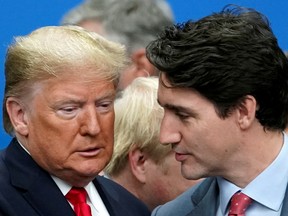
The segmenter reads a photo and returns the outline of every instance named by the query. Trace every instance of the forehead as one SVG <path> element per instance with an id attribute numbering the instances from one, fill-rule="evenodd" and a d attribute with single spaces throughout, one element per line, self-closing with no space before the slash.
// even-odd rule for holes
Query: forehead
<path id="1" fill-rule="evenodd" d="M 63 79 L 79 81 L 93 81 L 103 81 L 112 80 L 111 73 L 109 73 L 108 69 L 103 66 L 91 63 L 88 61 L 85 63 L 75 63 L 71 62 L 71 64 L 67 65 L 63 65 L 56 68 L 55 73 L 51 75 L 53 76 L 51 77 L 47 77 L 50 78 L 56 77 L 59 79 Z"/>
<path id="2" fill-rule="evenodd" d="M 159 80 L 158 94 L 158 98 L 165 96 L 165 97 L 170 96 L 175 97 L 171 95 L 182 95 L 186 97 L 190 96 L 191 94 L 195 94 L 195 93 L 199 94 L 197 91 L 192 89 L 193 88 L 181 87 L 176 87 L 172 86 L 170 81 L 168 79 L 165 73 L 161 73 Z"/>
<path id="3" fill-rule="evenodd" d="M 192 88 L 171 87 L 171 85 L 167 78 L 163 74 L 159 80 L 158 96 L 158 100 L 161 106 L 166 107 L 191 107 L 189 108 L 196 107 L 203 107 L 203 108 L 208 105 L 209 106 L 213 106 L 212 102 L 211 102 L 205 97 L 199 93 L 199 92 Z"/>
<path id="4" fill-rule="evenodd" d="M 101 74 L 94 73 L 89 71 L 86 74 L 86 71 L 74 72 L 76 71 L 68 72 L 67 71 L 62 73 L 58 76 L 54 76 L 39 82 L 52 86 L 58 86 L 58 88 L 66 88 L 69 86 L 68 88 L 72 88 L 73 91 L 73 87 L 82 86 L 84 87 L 82 88 L 90 88 L 105 85 L 109 85 L 114 86 L 114 84 L 113 80 L 101 75 Z M 91 93 L 93 93 L 92 90 L 91 88 Z"/>
<path id="5" fill-rule="evenodd" d="M 71 66 L 72 65 L 58 68 L 56 72 L 46 76 L 48 77 L 41 78 L 37 81 L 36 79 L 35 85 L 37 83 L 40 88 L 41 85 L 43 90 L 45 89 L 49 91 L 56 90 L 63 90 L 69 92 L 74 92 L 77 87 L 77 91 L 84 90 L 89 90 L 93 94 L 96 89 L 100 89 L 102 85 L 103 86 L 109 86 L 109 88 L 114 89 L 116 88 L 115 80 L 113 77 L 109 77 L 105 72 L 98 68 L 93 66 L 85 65 Z"/>
<path id="6" fill-rule="evenodd" d="M 44 80 L 34 84 L 34 91 L 32 91 L 32 95 L 34 99 L 39 98 L 36 100 L 40 101 L 44 99 L 51 104 L 56 103 L 61 103 L 69 101 L 82 101 L 82 102 L 90 100 L 94 101 L 97 100 L 101 100 L 107 98 L 114 98 L 116 94 L 116 88 L 112 82 L 108 80 L 94 79 L 89 79 L 83 78 L 76 76 L 71 76 L 69 77 L 55 77 L 48 79 Z"/>

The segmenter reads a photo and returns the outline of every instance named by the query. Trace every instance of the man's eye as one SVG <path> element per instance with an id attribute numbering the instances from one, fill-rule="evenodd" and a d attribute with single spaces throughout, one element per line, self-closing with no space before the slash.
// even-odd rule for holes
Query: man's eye
<path id="1" fill-rule="evenodd" d="M 108 101 L 110 102 L 104 102 L 97 105 L 97 107 L 98 111 L 102 112 L 106 112 L 110 111 L 113 107 L 113 102 L 111 101 L 112 102 Z"/>
<path id="2" fill-rule="evenodd" d="M 182 120 L 184 120 L 188 118 L 190 116 L 184 113 L 178 112 L 175 114 Z"/>
<path id="3" fill-rule="evenodd" d="M 76 108 L 74 107 L 64 107 L 66 108 L 62 108 L 61 111 L 63 112 L 70 113 L 74 111 L 75 111 Z"/>
<path id="4" fill-rule="evenodd" d="M 77 112 L 77 107 L 71 106 L 66 106 L 68 107 L 63 107 L 57 110 L 57 114 L 63 118 L 71 118 L 75 116 Z"/>

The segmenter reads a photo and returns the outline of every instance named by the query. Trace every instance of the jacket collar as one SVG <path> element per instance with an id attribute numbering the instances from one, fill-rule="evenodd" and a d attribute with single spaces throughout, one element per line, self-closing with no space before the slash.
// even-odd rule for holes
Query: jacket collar
<path id="1" fill-rule="evenodd" d="M 211 177 L 206 179 L 205 179 L 197 189 L 196 189 L 191 198 L 192 204 L 194 207 L 190 213 L 186 215 L 189 216 L 196 216 L 194 215 L 208 216 L 215 215 L 217 211 L 219 203 L 218 198 L 219 194 L 219 190 L 216 178 L 215 177 Z"/>
<path id="2" fill-rule="evenodd" d="M 11 142 L 7 149 L 6 153 L 7 165 L 11 178 L 11 183 L 23 196 L 26 200 L 35 210 L 39 215 L 68 216 L 73 216 L 74 212 L 65 198 L 49 174 L 40 167 L 32 158 L 20 145 L 15 138 Z"/>

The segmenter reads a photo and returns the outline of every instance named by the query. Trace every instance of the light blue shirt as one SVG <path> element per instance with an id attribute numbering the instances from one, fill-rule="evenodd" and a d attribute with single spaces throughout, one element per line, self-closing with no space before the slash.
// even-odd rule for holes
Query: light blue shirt
<path id="1" fill-rule="evenodd" d="M 280 216 L 284 197 L 288 180 L 288 138 L 286 134 L 284 134 L 284 143 L 282 148 L 279 154 L 276 158 L 268 167 L 243 189 L 240 188 L 228 181 L 220 177 L 217 177 L 217 181 L 220 189 L 219 203 L 220 203 L 216 216 L 228 216 L 228 205 L 230 200 L 234 193 L 240 190 L 254 200 L 253 202 L 246 211 L 246 216 Z"/>

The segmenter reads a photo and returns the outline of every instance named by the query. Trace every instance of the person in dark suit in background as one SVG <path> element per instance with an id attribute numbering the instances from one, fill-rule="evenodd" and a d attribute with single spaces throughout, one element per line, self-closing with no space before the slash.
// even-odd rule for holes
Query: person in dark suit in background
<path id="1" fill-rule="evenodd" d="M 252 9 L 229 5 L 222 11 L 205 17 L 195 22 L 191 21 L 169 27 L 154 41 L 147 48 L 147 58 L 161 71 L 158 98 L 159 103 L 164 109 L 164 117 L 162 121 L 160 132 L 160 143 L 171 145 L 175 153 L 176 159 L 181 162 L 181 169 L 183 176 L 189 179 L 207 178 L 202 182 L 176 199 L 157 208 L 153 212 L 152 216 L 204 216 L 243 215 L 246 209 L 246 216 L 262 215 L 288 215 L 288 156 L 288 137 L 284 131 L 287 126 L 288 114 L 288 61 L 278 44 L 267 19 L 264 15 Z"/>
<path id="2" fill-rule="evenodd" d="M 14 137 L 9 146 L 0 153 L 0 215 L 11 216 L 32 216 L 36 215 L 59 216 L 80 215 L 76 212 L 83 209 L 77 205 L 85 206 L 88 215 L 133 216 L 141 215 L 146 216 L 151 215 L 146 206 L 124 188 L 108 179 L 97 175 L 108 163 L 111 157 L 113 148 L 114 110 L 113 104 L 119 77 L 119 72 L 127 66 L 127 58 L 125 54 L 125 49 L 122 45 L 108 41 L 94 32 L 90 32 L 80 27 L 66 26 L 55 27 L 51 26 L 38 29 L 26 36 L 16 38 L 15 43 L 10 46 L 7 52 L 5 67 L 6 82 L 4 100 L 4 124 L 5 130 Z M 73 194 L 78 194 L 84 197 L 84 203 L 78 204 Z"/>

